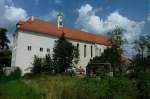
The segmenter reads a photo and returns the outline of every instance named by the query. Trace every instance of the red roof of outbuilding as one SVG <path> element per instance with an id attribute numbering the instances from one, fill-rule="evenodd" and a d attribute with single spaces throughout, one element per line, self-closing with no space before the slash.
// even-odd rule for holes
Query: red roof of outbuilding
<path id="1" fill-rule="evenodd" d="M 26 21 L 19 21 L 20 26 L 21 25 L 19 29 L 31 31 L 36 32 L 49 34 L 55 36 L 61 36 L 62 34 L 62 29 L 58 29 L 57 25 L 55 24 L 53 24 L 49 22 L 37 19 L 31 20 L 31 18 Z M 93 34 L 88 32 L 84 32 L 79 30 L 66 27 L 63 27 L 63 31 L 64 33 L 66 38 L 76 40 L 86 41 L 88 42 L 97 43 L 105 45 L 110 45 L 107 37 L 100 35 Z"/>
<path id="2" fill-rule="evenodd" d="M 124 56 L 122 56 L 121 59 L 121 61 L 128 65 L 132 63 L 132 62 L 128 57 Z"/>

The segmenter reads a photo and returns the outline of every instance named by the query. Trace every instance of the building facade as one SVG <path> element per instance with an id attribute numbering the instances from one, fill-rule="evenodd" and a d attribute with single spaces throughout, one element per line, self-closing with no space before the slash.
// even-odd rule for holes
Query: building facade
<path id="1" fill-rule="evenodd" d="M 52 24 L 52 23 L 37 19 L 36 19 L 33 17 L 30 18 L 26 21 L 19 21 L 17 25 L 16 26 L 16 31 L 14 34 L 13 46 L 12 53 L 12 59 L 11 66 L 14 67 L 19 67 L 22 71 L 23 74 L 26 73 L 30 72 L 30 68 L 31 69 L 34 56 L 35 55 L 40 56 L 38 57 L 43 57 L 47 54 L 50 53 L 52 56 L 54 45 L 56 40 L 58 40 L 60 36 L 64 33 L 66 38 L 69 41 L 75 46 L 78 46 L 79 48 L 80 60 L 76 67 L 81 67 L 86 70 L 86 67 L 90 59 L 91 59 L 96 56 L 100 56 L 101 54 L 107 46 L 109 46 L 108 40 L 107 37 L 86 32 L 80 31 L 79 30 L 66 27 L 63 27 L 62 21 L 61 17 L 58 16 L 57 24 Z"/>

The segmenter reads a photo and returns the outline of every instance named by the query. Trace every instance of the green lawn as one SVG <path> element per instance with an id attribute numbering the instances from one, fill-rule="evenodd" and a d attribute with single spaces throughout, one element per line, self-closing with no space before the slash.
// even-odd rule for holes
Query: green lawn
<path id="1" fill-rule="evenodd" d="M 24 79 L 24 78 L 17 80 L 12 80 L 5 82 L 1 82 L 0 85 L 0 99 L 136 99 L 136 93 L 137 95 L 136 88 L 134 82 L 135 81 L 130 81 L 124 78 L 116 78 L 102 80 L 97 80 L 89 78 L 83 78 L 67 76 L 56 75 L 54 76 L 44 76 L 46 75 L 38 77 L 31 79 Z"/>

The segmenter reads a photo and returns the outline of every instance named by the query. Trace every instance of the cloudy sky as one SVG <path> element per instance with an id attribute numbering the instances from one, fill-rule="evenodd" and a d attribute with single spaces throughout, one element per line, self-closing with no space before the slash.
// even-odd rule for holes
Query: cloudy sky
<path id="1" fill-rule="evenodd" d="M 15 29 L 15 25 L 18 20 L 25 20 L 29 18 L 30 16 L 34 16 L 54 23 L 56 22 L 56 16 L 60 11 L 64 13 L 64 25 L 68 27 L 72 27 L 77 28 L 81 30 L 104 35 L 109 31 L 113 29 L 117 26 L 121 27 L 126 30 L 124 33 L 125 38 L 131 43 L 132 41 L 137 40 L 139 36 L 144 34 L 145 35 L 150 34 L 150 0 L 0 0 L 0 27 L 4 27 L 8 29 L 9 31 L 9 37 L 11 38 L 13 33 Z M 129 44 L 125 46 L 130 46 L 130 44 Z M 130 47 L 125 47 L 128 48 Z"/>

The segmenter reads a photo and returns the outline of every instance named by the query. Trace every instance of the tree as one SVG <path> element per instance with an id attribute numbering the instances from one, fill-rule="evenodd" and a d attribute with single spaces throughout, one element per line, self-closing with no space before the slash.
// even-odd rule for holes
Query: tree
<path id="1" fill-rule="evenodd" d="M 127 41 L 124 39 L 123 38 L 123 29 L 122 29 L 118 27 L 113 30 L 114 31 L 108 32 L 108 36 L 111 44 L 111 47 L 108 47 L 104 52 L 102 55 L 102 57 L 106 59 L 106 60 L 110 62 L 113 68 L 114 74 L 117 75 L 123 74 L 122 73 L 122 66 L 125 66 L 122 61 L 123 47 L 122 49 L 123 44 Z"/>
<path id="2" fill-rule="evenodd" d="M 10 42 L 7 36 L 6 35 L 7 29 L 3 28 L 0 28 L 0 50 L 7 49 L 9 48 L 8 43 L 10 43 Z"/>
<path id="3" fill-rule="evenodd" d="M 73 66 L 74 63 L 75 65 L 78 61 L 79 54 L 77 49 L 76 47 L 71 44 L 73 43 L 71 43 L 65 39 L 65 34 L 63 33 L 59 39 L 55 42 L 55 45 L 53 51 L 54 51 L 53 58 L 55 66 L 55 71 L 58 73 L 64 72 L 66 69 Z"/>
<path id="4" fill-rule="evenodd" d="M 99 63 L 110 63 L 113 69 L 113 72 L 115 76 L 121 75 L 123 70 L 122 69 L 123 63 L 121 59 L 122 57 L 123 49 L 122 51 L 122 46 L 125 42 L 125 40 L 123 38 L 123 31 L 122 29 L 117 27 L 118 28 L 116 28 L 110 32 L 108 32 L 109 41 L 111 45 L 112 46 L 107 47 L 104 51 L 100 57 L 96 58 L 93 59 L 97 61 L 99 60 Z"/>
<path id="5" fill-rule="evenodd" d="M 125 39 L 123 39 L 123 32 L 124 30 L 118 27 L 115 28 L 115 29 L 107 33 L 107 34 L 109 38 L 109 42 L 110 41 L 112 47 L 121 48 L 124 43 L 125 43 Z"/>
<path id="6" fill-rule="evenodd" d="M 42 72 L 49 73 L 51 73 L 52 72 L 54 68 L 53 64 L 53 60 L 51 59 L 51 55 L 49 54 L 47 54 L 43 60 L 43 63 Z"/>
<path id="7" fill-rule="evenodd" d="M 2 68 L 6 66 L 9 67 L 11 62 L 11 50 L 10 52 L 9 47 L 8 43 L 10 43 L 10 42 L 7 36 L 6 35 L 7 29 L 1 28 L 0 29 L 0 71 L 2 71 Z"/>
<path id="8" fill-rule="evenodd" d="M 31 72 L 35 75 L 41 74 L 42 72 L 42 58 L 37 57 L 39 56 L 34 56 L 34 60 L 32 64 L 34 66 L 31 68 Z"/>
<path id="9" fill-rule="evenodd" d="M 135 68 L 135 72 L 139 72 L 143 70 L 143 72 L 147 72 L 145 71 L 150 67 L 148 67 L 150 64 L 150 36 L 140 36 L 139 40 L 137 40 L 134 42 L 135 46 L 134 47 L 136 54 L 133 58 L 133 65 L 135 66 L 134 70 Z"/>
<path id="10" fill-rule="evenodd" d="M 139 95 L 139 99 L 149 99 L 150 97 L 150 93 L 149 95 L 150 91 L 150 36 L 140 36 L 139 40 L 137 40 L 133 43 L 135 44 L 134 48 L 136 53 L 134 57 L 133 58 L 133 72 L 131 76 L 133 78 L 137 81 L 137 87 L 140 93 Z"/>

